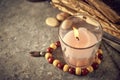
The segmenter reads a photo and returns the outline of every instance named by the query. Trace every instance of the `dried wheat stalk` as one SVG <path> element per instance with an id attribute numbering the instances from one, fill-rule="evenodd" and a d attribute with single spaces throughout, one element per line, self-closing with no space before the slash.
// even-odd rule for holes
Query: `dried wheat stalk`
<path id="1" fill-rule="evenodd" d="M 77 13 L 84 13 L 89 15 L 97 19 L 101 24 L 103 28 L 103 30 L 112 35 L 118 38 L 120 38 L 120 28 L 117 26 L 120 26 L 120 25 L 118 25 L 115 23 L 120 21 L 120 16 L 111 9 L 101 1 L 99 0 L 52 0 L 51 4 L 55 7 L 64 12 L 66 12 L 72 15 L 76 14 Z M 105 10 L 102 10 L 103 7 Z M 102 6 L 102 7 L 100 6 L 101 4 Z M 104 8 L 105 7 L 107 8 Z"/>

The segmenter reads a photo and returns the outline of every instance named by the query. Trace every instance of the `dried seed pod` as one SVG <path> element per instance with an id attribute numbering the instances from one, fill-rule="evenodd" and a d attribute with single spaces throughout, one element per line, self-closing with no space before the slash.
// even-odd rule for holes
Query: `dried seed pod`
<path id="1" fill-rule="evenodd" d="M 63 12 L 60 13 L 56 15 L 57 20 L 61 21 L 65 20 L 68 16 L 71 16 L 67 13 Z"/>
<path id="2" fill-rule="evenodd" d="M 72 26 L 73 22 L 70 20 L 64 20 L 62 23 L 61 28 L 64 29 L 70 29 Z"/>
<path id="3" fill-rule="evenodd" d="M 58 20 L 56 18 L 48 17 L 45 22 L 46 22 L 47 25 L 53 27 L 57 27 L 59 24 Z"/>

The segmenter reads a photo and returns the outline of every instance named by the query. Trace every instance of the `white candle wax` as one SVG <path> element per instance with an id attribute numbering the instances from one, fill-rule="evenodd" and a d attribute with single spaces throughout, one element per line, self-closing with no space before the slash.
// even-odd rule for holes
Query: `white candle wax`
<path id="1" fill-rule="evenodd" d="M 74 66 L 85 66 L 90 64 L 90 62 L 93 58 L 93 52 L 95 51 L 95 47 L 89 48 L 88 48 L 87 47 L 91 46 L 97 42 L 97 40 L 96 36 L 85 28 L 80 28 L 78 29 L 79 33 L 79 40 L 75 38 L 75 36 L 73 30 L 67 33 L 66 34 L 63 39 L 63 40 L 66 44 L 70 45 L 68 46 L 62 43 L 61 42 L 62 48 L 62 49 L 64 52 L 64 56 L 68 63 Z M 74 49 L 74 48 L 87 48 L 87 49 Z M 71 48 L 71 47 L 75 47 L 73 48 Z M 72 46 L 70 47 L 68 47 L 70 46 Z"/>

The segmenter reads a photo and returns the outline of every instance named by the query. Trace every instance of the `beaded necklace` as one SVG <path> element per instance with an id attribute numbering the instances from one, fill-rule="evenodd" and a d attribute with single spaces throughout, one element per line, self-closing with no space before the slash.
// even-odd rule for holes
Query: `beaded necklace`
<path id="1" fill-rule="evenodd" d="M 54 58 L 53 55 L 53 51 L 55 51 L 58 47 L 62 47 L 61 46 L 59 41 L 56 42 L 51 44 L 50 45 L 47 49 L 46 52 L 34 51 L 30 52 L 31 56 L 36 57 L 44 56 L 47 61 L 51 64 L 54 64 L 52 65 L 64 71 L 65 72 L 67 72 L 71 74 L 77 75 L 84 76 L 91 72 L 92 72 L 97 69 L 98 69 L 99 65 L 100 64 L 102 59 L 103 59 L 103 52 L 101 48 L 99 48 L 96 54 L 95 61 L 92 63 L 93 64 L 85 68 L 75 67 L 76 68 L 69 66 L 66 62 L 65 64 L 63 63 L 59 60 Z"/>

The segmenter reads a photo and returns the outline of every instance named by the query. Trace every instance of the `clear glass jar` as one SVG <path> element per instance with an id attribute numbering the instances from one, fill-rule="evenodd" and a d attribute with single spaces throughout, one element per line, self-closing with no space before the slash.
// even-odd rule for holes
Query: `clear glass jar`
<path id="1" fill-rule="evenodd" d="M 67 64 L 73 67 L 82 67 L 80 68 L 86 67 L 92 64 L 95 59 L 95 56 L 98 49 L 101 41 L 102 39 L 103 31 L 102 33 L 102 28 L 99 22 L 93 18 L 87 15 L 79 14 L 75 15 L 69 17 L 61 23 L 60 27 L 59 28 L 59 39 L 61 44 L 62 50 L 64 56 L 64 60 L 65 60 Z M 78 38 L 80 39 L 76 39 L 73 29 L 74 26 L 77 30 L 79 34 Z"/>

